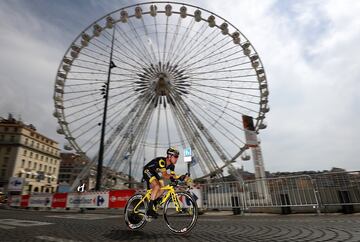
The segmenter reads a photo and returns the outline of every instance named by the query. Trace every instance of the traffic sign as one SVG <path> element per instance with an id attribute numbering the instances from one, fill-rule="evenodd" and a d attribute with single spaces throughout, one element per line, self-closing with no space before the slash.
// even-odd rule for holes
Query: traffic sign
<path id="1" fill-rule="evenodd" d="M 24 183 L 24 178 L 14 177 L 10 177 L 8 187 L 8 191 L 22 191 L 22 190 Z"/>
<path id="2" fill-rule="evenodd" d="M 192 158 L 192 152 L 190 147 L 186 148 L 184 150 L 184 162 L 191 162 Z"/>

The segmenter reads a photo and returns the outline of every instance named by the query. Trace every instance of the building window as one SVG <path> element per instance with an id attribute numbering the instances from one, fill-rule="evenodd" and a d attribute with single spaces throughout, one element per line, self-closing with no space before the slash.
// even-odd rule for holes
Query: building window
<path id="1" fill-rule="evenodd" d="M 25 145 L 28 145 L 28 138 L 26 138 L 25 141 Z"/>
<path id="2" fill-rule="evenodd" d="M 46 160 L 47 163 L 48 161 L 48 157 L 47 156 L 45 160 Z"/>
<path id="3" fill-rule="evenodd" d="M 25 164 L 25 160 L 23 159 L 22 161 L 21 168 L 24 168 Z"/>
<path id="4" fill-rule="evenodd" d="M 43 161 L 43 157 L 44 159 L 43 155 L 41 155 L 40 160 Z"/>
<path id="5" fill-rule="evenodd" d="M 7 147 L 6 150 L 6 154 L 10 154 L 11 152 L 11 147 Z"/>
<path id="6" fill-rule="evenodd" d="M 7 166 L 9 158 L 8 157 L 4 157 L 4 162 L 2 166 L 5 167 Z"/>
<path id="7" fill-rule="evenodd" d="M 18 128 L 14 127 L 14 132 L 17 132 L 18 130 Z"/>
<path id="8" fill-rule="evenodd" d="M 0 135 L 0 141 L 4 141 L 4 135 Z"/>
<path id="9" fill-rule="evenodd" d="M 6 169 L 2 169 L 1 172 L 1 176 L 4 177 L 5 177 Z"/>
<path id="10" fill-rule="evenodd" d="M 58 160 L 54 160 L 54 164 L 56 165 L 57 161 Z"/>
<path id="11" fill-rule="evenodd" d="M 15 136 L 11 136 L 10 138 L 10 142 L 15 142 Z"/>
<path id="12" fill-rule="evenodd" d="M 28 168 L 31 168 L 31 161 L 28 161 Z"/>
<path id="13" fill-rule="evenodd" d="M 39 169 L 41 172 L 42 168 L 42 164 L 39 164 Z"/>
<path id="14" fill-rule="evenodd" d="M 44 172 L 47 172 L 47 165 L 45 165 L 44 168 Z"/>
<path id="15" fill-rule="evenodd" d="M 4 130 L 6 132 L 8 132 L 8 127 L 5 127 Z"/>
<path id="16" fill-rule="evenodd" d="M 35 159 L 38 159 L 38 154 L 35 154 Z"/>
<path id="17" fill-rule="evenodd" d="M 26 156 L 27 154 L 27 150 L 24 150 L 24 151 L 23 155 Z"/>
<path id="18" fill-rule="evenodd" d="M 33 169 L 36 169 L 37 167 L 37 163 L 35 162 L 34 161 Z"/>
<path id="19" fill-rule="evenodd" d="M 31 143 L 31 147 L 35 146 L 34 145 L 34 141 L 32 139 Z"/>
<path id="20" fill-rule="evenodd" d="M 33 152 L 30 152 L 30 158 L 34 157 L 33 156 Z"/>
<path id="21" fill-rule="evenodd" d="M 54 166 L 53 168 L 53 172 L 55 175 L 56 171 L 56 168 Z"/>
<path id="22" fill-rule="evenodd" d="M 30 177 L 29 174 L 26 174 L 26 178 L 29 178 Z"/>
<path id="23" fill-rule="evenodd" d="M 44 150 L 44 145 L 42 145 L 42 150 Z"/>

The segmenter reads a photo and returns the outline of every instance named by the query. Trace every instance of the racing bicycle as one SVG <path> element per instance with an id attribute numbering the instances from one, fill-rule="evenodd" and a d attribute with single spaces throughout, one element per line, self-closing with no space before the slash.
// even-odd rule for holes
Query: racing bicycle
<path id="1" fill-rule="evenodd" d="M 176 188 L 179 188 L 181 184 L 181 180 L 172 180 L 170 184 L 160 188 L 165 191 L 161 199 L 160 203 L 156 206 L 155 211 L 163 210 L 163 217 L 168 228 L 175 234 L 185 234 L 191 231 L 195 226 L 198 216 L 198 208 L 195 200 L 189 191 L 190 187 L 188 185 L 186 190 L 182 191 L 177 191 Z M 132 230 L 137 230 L 143 228 L 149 219 L 146 215 L 146 213 L 151 196 L 151 189 L 148 189 L 145 194 L 136 194 L 131 197 L 130 198 L 125 206 L 124 217 L 126 225 Z"/>

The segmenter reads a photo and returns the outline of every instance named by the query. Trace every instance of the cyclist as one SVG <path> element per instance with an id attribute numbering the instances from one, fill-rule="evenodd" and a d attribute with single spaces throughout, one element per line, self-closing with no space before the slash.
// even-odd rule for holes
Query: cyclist
<path id="1" fill-rule="evenodd" d="M 158 215 L 154 209 L 158 202 L 157 199 L 161 196 L 163 192 L 160 188 L 164 186 L 163 180 L 160 177 L 158 173 L 161 172 L 162 174 L 162 178 L 169 179 L 179 179 L 184 180 L 188 176 L 184 175 L 180 176 L 176 176 L 174 171 L 176 162 L 177 162 L 179 155 L 179 151 L 171 146 L 166 153 L 168 157 L 158 157 L 152 160 L 144 166 L 143 171 L 143 179 L 147 182 L 148 190 L 150 186 L 152 190 L 151 195 L 151 199 L 149 203 L 148 209 L 146 213 L 147 216 L 156 218 Z M 170 174 L 167 173 L 167 170 L 170 170 Z"/>

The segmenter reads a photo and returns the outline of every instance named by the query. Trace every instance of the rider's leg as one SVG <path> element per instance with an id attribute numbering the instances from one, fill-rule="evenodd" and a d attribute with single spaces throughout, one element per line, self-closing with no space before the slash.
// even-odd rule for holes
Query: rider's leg
<path id="1" fill-rule="evenodd" d="M 154 206 L 154 201 L 157 197 L 156 196 L 159 190 L 160 190 L 160 186 L 159 182 L 156 178 L 154 179 L 150 179 L 151 189 L 152 189 L 150 202 L 149 203 L 149 207 L 147 213 L 147 215 L 154 216 L 156 217 L 157 215 L 153 208 Z"/>

